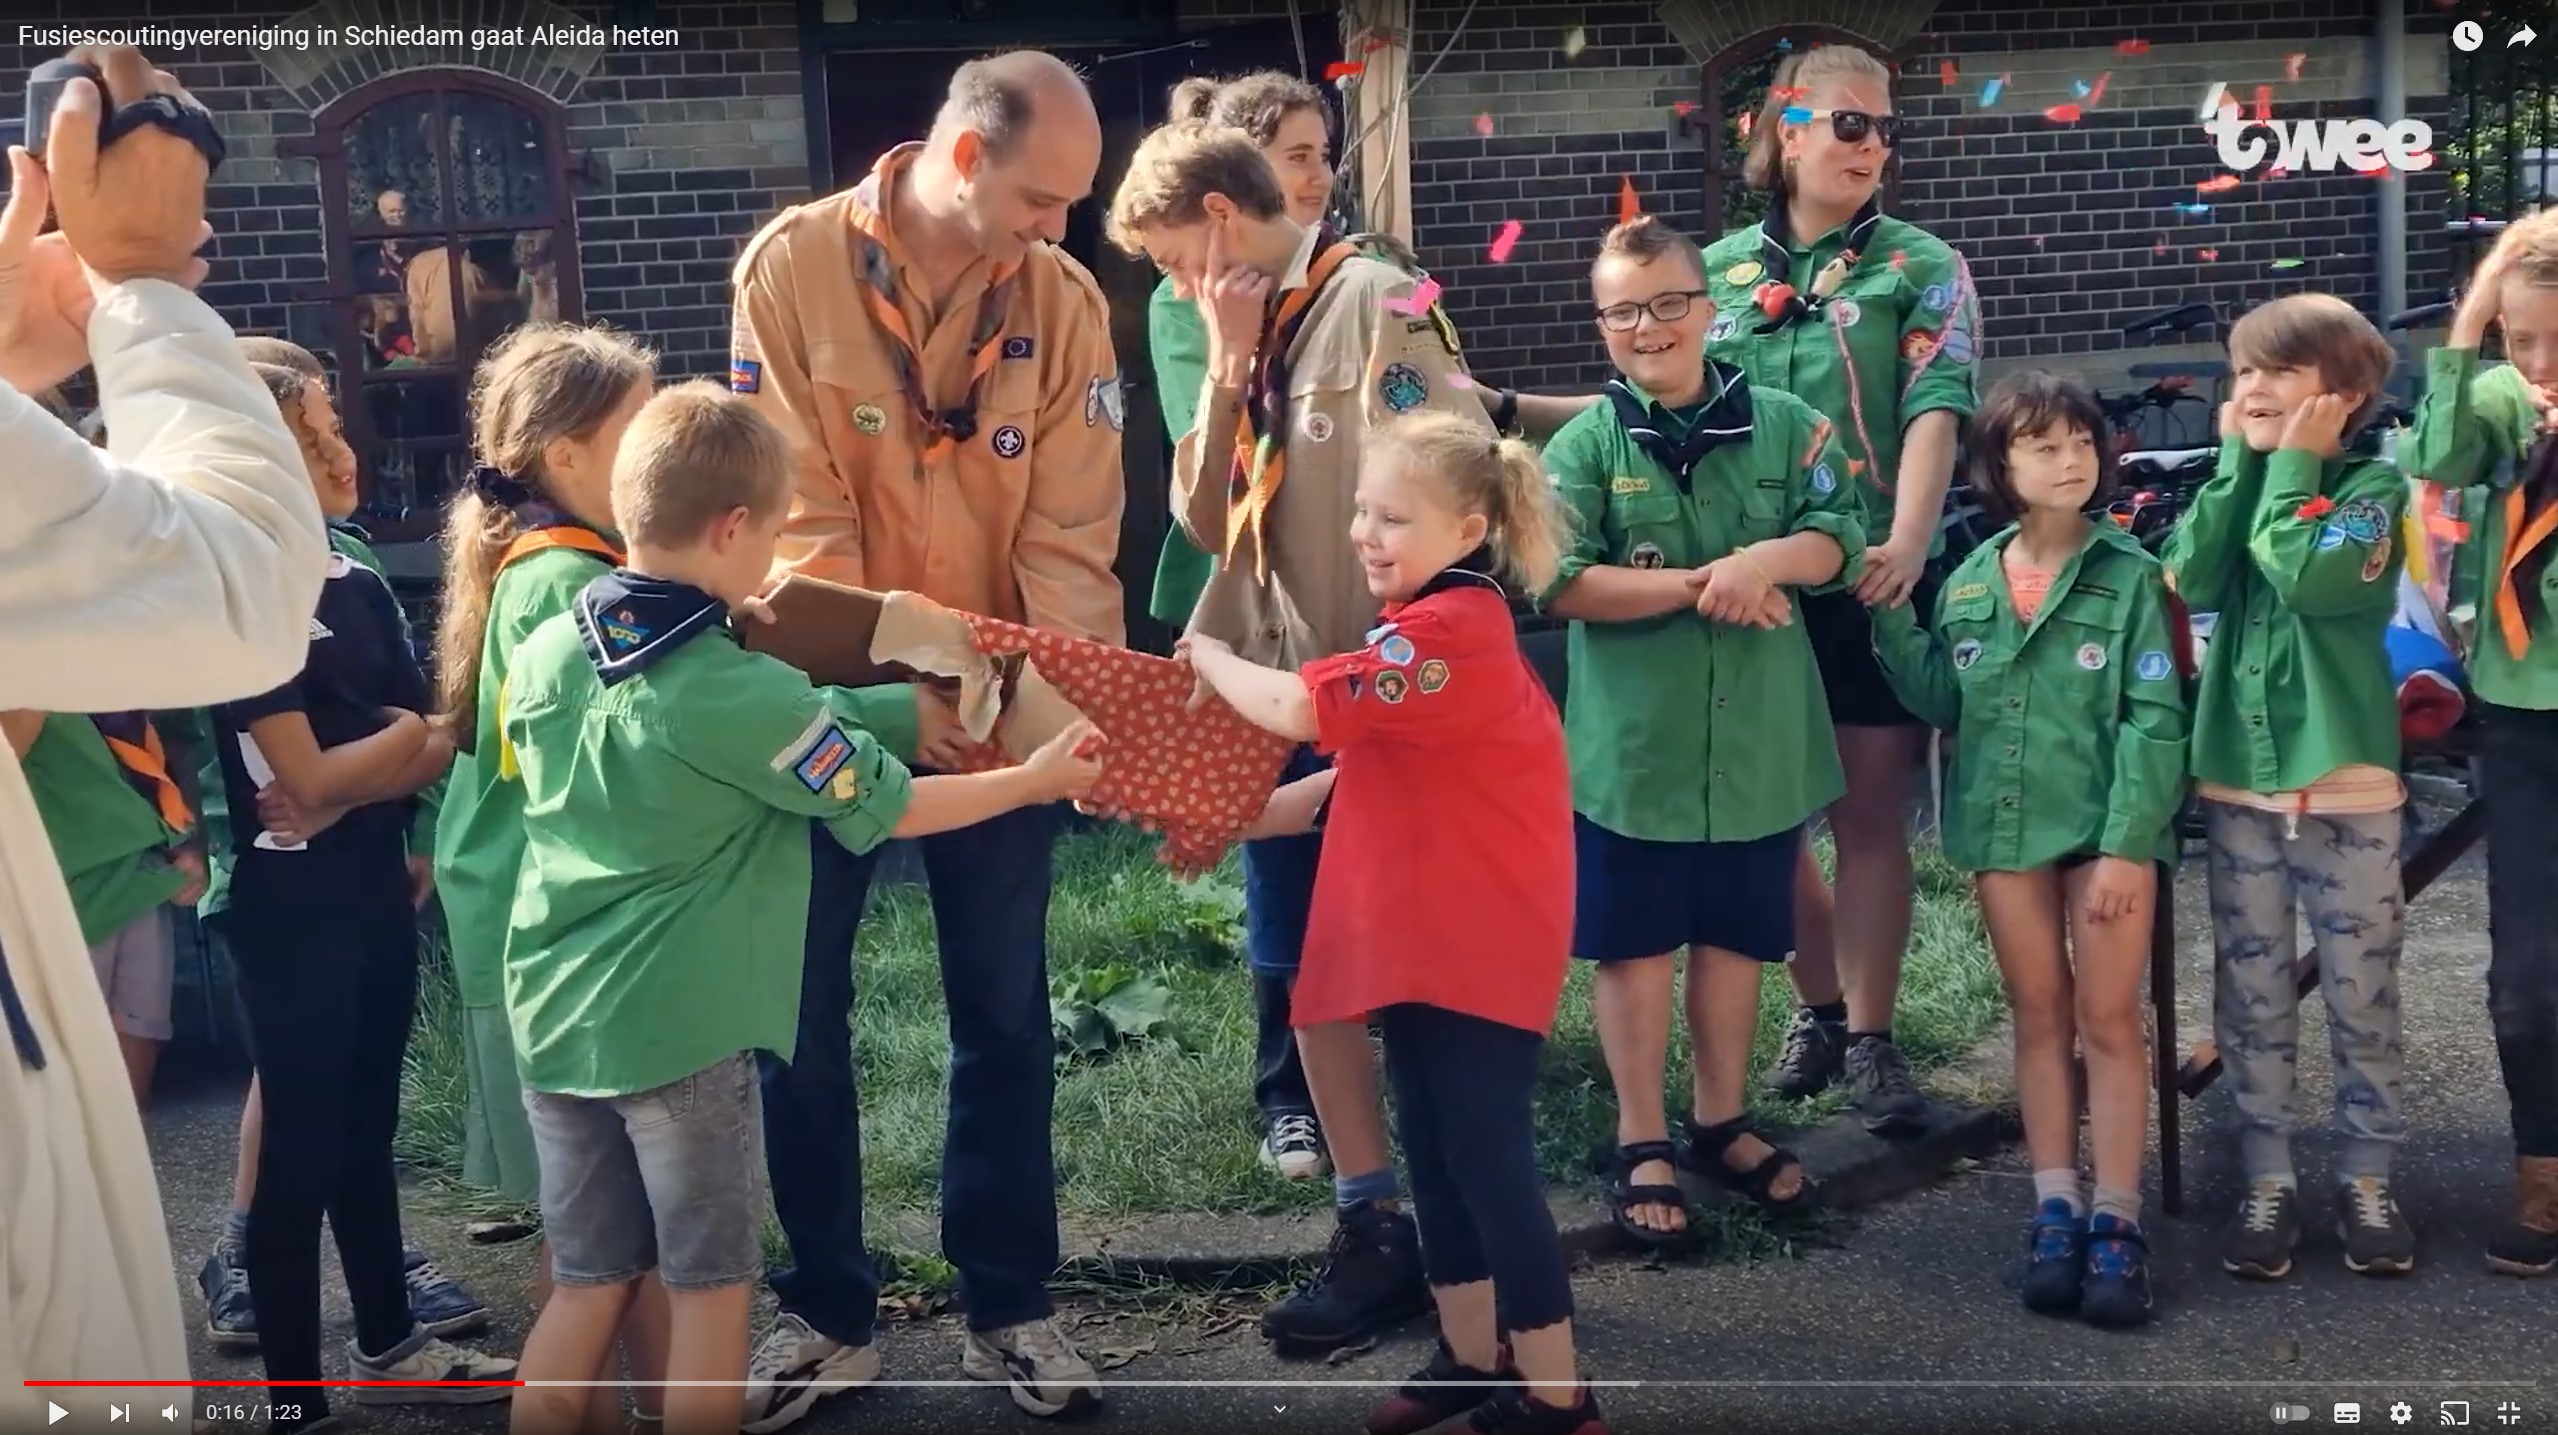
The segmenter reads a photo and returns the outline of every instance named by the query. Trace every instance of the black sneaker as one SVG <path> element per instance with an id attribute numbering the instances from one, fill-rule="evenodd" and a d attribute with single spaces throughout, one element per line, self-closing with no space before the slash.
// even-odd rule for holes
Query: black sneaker
<path id="1" fill-rule="evenodd" d="M 1819 1094 L 1841 1077 L 1848 1043 L 1845 1023 L 1817 1018 L 1810 1009 L 1798 1007 L 1787 1033 L 1781 1055 L 1762 1076 L 1762 1087 L 1768 1094 L 1787 1100 L 1804 1100 Z"/>
<path id="2" fill-rule="evenodd" d="M 2022 1286 L 2022 1301 L 2028 1310 L 2047 1315 L 2067 1315 L 2077 1312 L 2082 1298 L 2082 1281 L 2086 1264 L 2087 1221 L 2065 1200 L 2056 1197 L 2043 1200 L 2029 1224 L 2029 1258 Z"/>
<path id="3" fill-rule="evenodd" d="M 1868 1132 L 1885 1137 L 1911 1137 L 1924 1129 L 1927 1105 L 1912 1076 L 1906 1056 L 1889 1039 L 1865 1035 L 1849 1045 L 1844 1057 L 1844 1076 L 1851 1103 L 1856 1107 Z"/>
<path id="4" fill-rule="evenodd" d="M 1593 1397 L 1585 1384 L 1575 1405 L 1568 1407 L 1551 1406 L 1529 1398 L 1524 1389 L 1499 1394 L 1476 1408 L 1464 1427 L 1475 1435 L 1608 1435 Z"/>
<path id="5" fill-rule="evenodd" d="M 2125 1327 L 2148 1321 L 2153 1303 L 2147 1260 L 2147 1239 L 2137 1224 L 2101 1211 L 2088 1222 L 2085 1270 L 2080 1315 L 2090 1324 L 2107 1327 Z"/>
<path id="6" fill-rule="evenodd" d="M 1408 1215 L 1361 1202 L 1339 1212 L 1322 1273 L 1265 1312 L 1260 1325 L 1265 1337 L 1291 1351 L 1318 1354 L 1355 1343 L 1375 1332 L 1417 1318 L 1434 1308 L 1422 1269 L 1416 1225 Z"/>
<path id="7" fill-rule="evenodd" d="M 2338 1192 L 2338 1232 L 2345 1245 L 2344 1261 L 2348 1269 L 2358 1274 L 2386 1276 L 2405 1275 L 2414 1269 L 2417 1254 L 2415 1234 L 2395 1201 L 2385 1178 L 2361 1177 L 2347 1181 Z"/>
<path id="8" fill-rule="evenodd" d="M 2301 1233 L 2297 1213 L 2297 1193 L 2292 1187 L 2269 1182 L 2260 1182 L 2252 1186 L 2242 1202 L 2237 1223 L 2228 1237 L 2222 1260 L 2225 1270 L 2248 1279 L 2277 1280 L 2289 1275 Z"/>
<path id="9" fill-rule="evenodd" d="M 236 1251 L 225 1242 L 218 1242 L 200 1270 L 199 1283 L 207 1309 L 207 1337 L 216 1348 L 227 1351 L 256 1351 L 260 1344 L 257 1322 L 248 1278 Z"/>
<path id="10" fill-rule="evenodd" d="M 1364 1428 L 1368 1435 L 1423 1435 L 1484 1404 L 1496 1396 L 1518 1390 L 1517 1377 L 1511 1370 L 1479 1370 L 1463 1365 L 1443 1342 L 1437 1346 L 1428 1364 L 1368 1415 Z"/>

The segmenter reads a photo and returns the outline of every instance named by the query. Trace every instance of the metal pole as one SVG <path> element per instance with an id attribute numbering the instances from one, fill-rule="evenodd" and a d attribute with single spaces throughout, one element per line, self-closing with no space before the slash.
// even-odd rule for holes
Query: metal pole
<path id="1" fill-rule="evenodd" d="M 2407 292 L 2407 179 L 2395 175 L 2372 185 L 2378 236 L 2376 249 L 2377 311 L 2385 316 L 2400 313 L 2409 307 Z M 2405 64 L 2406 17 L 2404 0 L 2375 0 L 2375 28 L 2372 56 L 2376 74 L 2375 117 L 2383 127 L 2407 119 Z"/>

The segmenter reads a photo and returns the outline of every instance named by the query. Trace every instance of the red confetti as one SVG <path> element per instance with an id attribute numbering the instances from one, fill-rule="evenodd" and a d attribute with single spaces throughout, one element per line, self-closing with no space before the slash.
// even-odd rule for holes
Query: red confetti
<path id="1" fill-rule="evenodd" d="M 2106 88 L 2110 80 L 2110 72 L 2104 72 L 2094 83 L 2085 99 L 2085 103 L 2092 107 L 2102 103 Z"/>
<path id="2" fill-rule="evenodd" d="M 2144 54 L 2150 50 L 2150 41 L 2138 38 L 2130 38 L 2117 43 L 2116 50 L 2119 54 L 2128 56 Z"/>
<path id="3" fill-rule="evenodd" d="M 2268 85 L 2260 85 L 2255 88 L 2254 99 L 2254 122 L 2261 125 L 2271 123 L 2272 88 Z"/>
<path id="4" fill-rule="evenodd" d="M 1896 272 L 1900 271 L 1905 267 L 1906 261 L 1905 251 L 1894 251 L 1890 257 L 1889 265 L 1890 269 Z"/>
<path id="5" fill-rule="evenodd" d="M 1494 121 L 1488 113 L 1478 114 L 1474 122 L 1474 129 L 1479 136 L 1486 137 L 1492 136 L 1494 132 Z"/>
<path id="6" fill-rule="evenodd" d="M 1951 89 L 1958 83 L 1958 69 L 1955 61 L 1947 59 L 1940 62 L 1938 73 L 1942 86 Z"/>
<path id="7" fill-rule="evenodd" d="M 2223 174 L 2197 184 L 2196 188 L 2199 193 L 2208 194 L 2222 192 L 2236 188 L 2241 182 L 2240 178 L 2233 174 Z"/>
<path id="8" fill-rule="evenodd" d="M 2314 497 L 2300 506 L 2296 512 L 2296 517 L 2306 522 L 2323 517 L 2335 509 L 2336 505 L 2331 497 L 2321 494 Z"/>
<path id="9" fill-rule="evenodd" d="M 1642 212 L 1639 196 L 1630 176 L 1621 176 L 1621 186 L 1618 205 L 1618 223 L 1630 225 Z"/>
<path id="10" fill-rule="evenodd" d="M 1513 219 L 1505 221 L 1491 243 L 1488 256 L 1492 263 L 1504 263 L 1509 260 L 1523 233 L 1523 225 L 1520 221 Z"/>
<path id="11" fill-rule="evenodd" d="M 2276 179 L 2288 176 L 2289 172 L 2287 167 L 2278 164 L 2268 171 L 2262 178 L 2268 180 Z"/>
<path id="12" fill-rule="evenodd" d="M 2303 67 L 2307 58 L 2306 53 L 2294 53 L 2286 56 L 2286 81 L 2298 81 L 2301 77 Z"/>
<path id="13" fill-rule="evenodd" d="M 1771 92 L 1773 97 L 1781 102 L 1790 104 L 1803 99 L 1807 93 L 1804 88 L 1788 86 L 1786 87 L 1774 87 Z"/>
<path id="14" fill-rule="evenodd" d="M 1329 82 L 1357 76 L 1363 72 L 1364 66 L 1361 62 L 1351 61 L 1338 61 L 1327 65 L 1324 78 Z"/>
<path id="15" fill-rule="evenodd" d="M 1680 101 L 1673 104 L 1674 114 L 1682 118 L 1692 115 L 1700 106 L 1694 101 Z"/>
<path id="16" fill-rule="evenodd" d="M 2217 248 L 2204 248 L 2197 251 L 2197 258 L 2205 263 L 2217 262 L 2219 258 L 2219 252 Z"/>
<path id="17" fill-rule="evenodd" d="M 1847 460 L 1851 478 L 1861 477 L 1865 466 L 1865 461 L 1851 457 Z"/>
<path id="18" fill-rule="evenodd" d="M 2051 107 L 2044 112 L 2046 118 L 2058 123 L 2068 124 L 2078 122 L 2082 117 L 2081 107 L 2076 104 L 2062 104 Z"/>

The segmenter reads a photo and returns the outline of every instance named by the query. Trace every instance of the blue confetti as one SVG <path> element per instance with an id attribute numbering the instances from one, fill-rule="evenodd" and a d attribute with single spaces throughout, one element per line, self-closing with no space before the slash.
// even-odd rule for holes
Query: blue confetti
<path id="1" fill-rule="evenodd" d="M 1811 109 L 1801 106 L 1789 106 L 1781 112 L 1781 122 L 1792 125 L 1805 125 L 1810 123 L 1814 117 Z"/>
<path id="2" fill-rule="evenodd" d="M 2003 89 L 2006 77 L 2002 76 L 1986 82 L 1981 92 L 1979 102 L 1982 107 L 1995 105 Z"/>
<path id="3" fill-rule="evenodd" d="M 2211 211 L 2211 207 L 2208 203 L 2196 202 L 2192 203 L 2180 203 L 2175 206 L 2178 212 L 2191 216 L 2201 216 L 2208 215 Z"/>
<path id="4" fill-rule="evenodd" d="M 2091 93 L 2091 87 L 2087 82 L 2074 80 L 2072 84 L 2073 92 L 2077 98 L 2086 99 Z"/>
<path id="5" fill-rule="evenodd" d="M 1774 44 L 1774 49 L 1780 53 L 1790 52 L 1793 48 L 1793 42 L 1788 38 L 1781 38 Z"/>

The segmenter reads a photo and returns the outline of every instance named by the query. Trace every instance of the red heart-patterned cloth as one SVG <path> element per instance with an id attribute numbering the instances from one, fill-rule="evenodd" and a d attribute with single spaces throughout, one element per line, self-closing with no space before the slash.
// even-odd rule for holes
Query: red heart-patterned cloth
<path id="1" fill-rule="evenodd" d="M 966 613 L 975 647 L 989 658 L 1020 654 L 1108 739 L 1101 778 L 1086 804 L 1124 815 L 1161 833 L 1165 863 L 1185 873 L 1212 867 L 1266 805 L 1295 743 L 1251 725 L 1224 702 L 1211 702 L 1194 712 L 1187 709 L 1196 684 L 1189 667 L 1177 661 Z M 987 742 L 960 765 L 967 771 L 985 771 L 1009 765 L 1012 759 Z"/>

